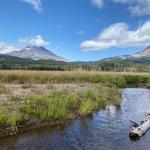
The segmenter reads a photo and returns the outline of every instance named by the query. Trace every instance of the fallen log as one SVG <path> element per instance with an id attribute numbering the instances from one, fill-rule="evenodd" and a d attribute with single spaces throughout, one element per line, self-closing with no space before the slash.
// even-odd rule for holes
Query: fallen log
<path id="1" fill-rule="evenodd" d="M 131 124 L 132 122 L 132 127 L 139 127 L 140 126 L 137 122 L 130 120 Z"/>
<path id="2" fill-rule="evenodd" d="M 140 123 L 142 124 L 137 127 L 132 127 L 132 129 L 130 133 L 129 134 L 129 135 L 131 138 L 140 137 L 147 132 L 150 128 L 150 119 L 149 119 L 145 121 L 143 121 Z"/>

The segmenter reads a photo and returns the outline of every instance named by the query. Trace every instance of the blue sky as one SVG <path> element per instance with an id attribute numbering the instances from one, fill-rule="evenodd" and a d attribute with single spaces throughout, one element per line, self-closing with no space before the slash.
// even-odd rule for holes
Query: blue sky
<path id="1" fill-rule="evenodd" d="M 98 60 L 103 58 L 126 54 L 132 54 L 142 49 L 150 44 L 150 0 L 1 0 L 0 11 L 0 16 L 1 20 L 0 27 L 0 53 L 4 53 L 16 50 L 20 50 L 22 46 L 31 45 L 44 46 L 53 52 L 69 60 L 84 60 L 82 61 Z"/>

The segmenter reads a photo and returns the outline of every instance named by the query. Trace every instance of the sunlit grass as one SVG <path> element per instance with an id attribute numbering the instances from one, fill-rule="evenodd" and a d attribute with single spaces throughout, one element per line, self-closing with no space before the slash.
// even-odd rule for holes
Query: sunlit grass
<path id="1" fill-rule="evenodd" d="M 83 92 L 75 93 L 71 93 L 68 91 L 53 91 L 50 96 L 35 96 L 27 97 L 25 103 L 25 104 L 22 109 L 22 113 L 37 117 L 39 121 L 48 120 L 57 120 L 68 119 L 74 116 L 79 115 L 85 115 L 91 113 L 91 112 L 107 105 L 108 104 L 114 103 L 119 106 L 120 98 L 120 94 L 117 89 L 112 88 L 112 94 L 111 92 L 111 88 L 103 88 L 103 91 L 102 89 L 97 91 L 92 90 L 88 90 Z"/>
<path id="2" fill-rule="evenodd" d="M 65 90 L 63 91 L 59 91 L 53 90 L 49 96 L 27 96 L 24 101 L 23 103 L 19 102 L 21 98 L 11 97 L 11 100 L 16 102 L 8 106 L 6 105 L 0 107 L 6 108 L 0 113 L 0 124 L 4 123 L 6 124 L 15 126 L 18 123 L 22 121 L 23 121 L 25 117 L 28 123 L 32 123 L 32 119 L 35 118 L 38 122 L 45 121 L 59 121 L 73 118 L 78 115 L 86 115 L 105 106 L 109 104 L 114 104 L 112 103 L 119 105 L 120 94 L 116 88 L 115 89 L 109 88 L 104 87 L 103 89 L 98 87 L 99 88 L 95 91 L 94 89 L 71 93 L 70 92 Z M 110 89 L 114 90 L 112 94 L 110 94 Z M 115 103 L 116 100 L 119 103 Z"/>
<path id="3" fill-rule="evenodd" d="M 73 71 L 69 72 L 69 71 L 62 72 L 58 72 L 38 71 L 17 71 L 15 70 L 11 71 L 1 70 L 0 73 L 0 82 L 5 83 L 19 83 L 24 84 L 24 88 L 28 88 L 32 85 L 30 84 L 43 84 L 62 83 L 79 83 L 83 82 L 94 83 L 99 83 L 104 84 L 108 86 L 114 85 L 118 87 L 124 87 L 129 84 L 147 83 L 150 78 L 150 73 L 134 73 L 118 72 L 120 73 L 114 72 L 97 72 Z"/>
<path id="4" fill-rule="evenodd" d="M 121 94 L 118 89 L 130 86 L 135 87 L 145 87 L 150 88 L 150 74 L 146 73 L 127 73 L 87 72 L 80 71 L 68 72 L 45 72 L 39 71 L 0 71 L 0 94 L 6 94 L 9 103 L 5 103 L 0 106 L 0 126 L 11 127 L 15 132 L 17 126 L 21 124 L 26 125 L 26 124 L 31 125 L 36 122 L 38 124 L 45 122 L 51 123 L 52 122 L 63 121 L 74 118 L 78 116 L 84 116 L 92 113 L 92 112 L 111 104 L 118 106 L 120 106 L 121 100 Z M 21 88 L 25 91 L 26 89 L 31 90 L 30 96 L 14 95 L 12 93 L 8 87 L 8 84 L 21 84 Z M 69 83 L 70 84 L 72 83 L 78 85 L 76 90 L 67 89 L 62 86 L 59 90 L 53 85 L 54 83 L 61 84 Z M 47 92 L 45 95 L 42 89 L 36 87 L 36 84 L 44 84 L 46 88 Z M 88 87 L 81 88 L 82 83 L 88 83 Z"/>

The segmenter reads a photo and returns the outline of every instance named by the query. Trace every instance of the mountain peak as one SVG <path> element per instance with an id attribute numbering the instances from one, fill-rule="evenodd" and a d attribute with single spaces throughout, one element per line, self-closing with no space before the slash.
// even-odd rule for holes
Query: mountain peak
<path id="1" fill-rule="evenodd" d="M 145 50 L 148 49 L 150 50 L 150 45 L 146 47 Z"/>
<path id="2" fill-rule="evenodd" d="M 49 59 L 59 61 L 66 61 L 65 59 L 59 56 L 58 56 L 45 48 L 46 47 L 32 45 L 28 45 L 30 46 L 27 46 L 23 48 L 19 51 L 14 51 L 10 53 L 7 53 L 7 55 L 18 57 L 23 58 L 29 58 L 35 60 L 41 60 L 39 59 L 47 60 Z"/>
<path id="3" fill-rule="evenodd" d="M 45 48 L 45 47 L 33 45 L 30 45 L 26 46 L 22 49 L 31 50 L 43 50 L 50 51 Z"/>
<path id="4" fill-rule="evenodd" d="M 23 48 L 29 49 L 38 48 L 43 48 L 40 46 L 33 45 L 29 45 Z"/>
<path id="5" fill-rule="evenodd" d="M 136 58 L 143 57 L 150 57 L 150 46 L 147 47 L 143 50 L 133 55 L 133 57 L 138 57 Z"/>

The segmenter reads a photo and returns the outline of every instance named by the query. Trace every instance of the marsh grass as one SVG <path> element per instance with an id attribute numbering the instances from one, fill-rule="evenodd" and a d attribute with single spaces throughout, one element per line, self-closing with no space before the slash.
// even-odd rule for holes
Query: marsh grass
<path id="1" fill-rule="evenodd" d="M 23 120 L 23 116 L 22 118 L 21 113 L 17 112 L 8 113 L 6 110 L 6 112 L 2 112 L 1 110 L 0 115 L 0 124 L 2 124 L 6 126 L 16 126 Z"/>
<path id="2" fill-rule="evenodd" d="M 75 72 L 49 72 L 27 71 L 0 71 L 0 94 L 4 94 L 8 95 L 8 98 L 12 103 L 0 105 L 0 128 L 2 125 L 11 126 L 17 126 L 23 122 L 25 127 L 27 122 L 29 126 L 34 122 L 39 123 L 47 122 L 49 123 L 57 121 L 63 121 L 74 118 L 77 116 L 84 116 L 90 114 L 94 111 L 96 111 L 108 105 L 115 104 L 113 105 L 119 106 L 120 104 L 121 94 L 118 89 L 126 87 L 130 85 L 133 87 L 145 87 L 150 88 L 150 74 L 142 73 L 143 74 L 137 73 L 125 73 L 87 72 L 81 72 L 83 71 Z M 22 89 L 30 89 L 32 96 L 26 96 L 22 98 L 14 95 L 11 92 L 4 84 L 7 84 L 5 83 L 22 84 Z M 71 90 L 70 89 L 60 88 L 61 90 L 56 89 L 58 88 L 53 88 L 53 83 L 70 83 L 68 84 L 74 83 L 79 86 L 83 86 L 82 83 L 88 83 L 88 86 L 82 90 Z M 45 89 L 35 87 L 31 86 L 36 84 L 45 84 L 48 95 L 41 91 Z"/>
<path id="3" fill-rule="evenodd" d="M 106 106 L 107 105 L 112 104 L 119 105 L 120 94 L 117 88 L 113 87 L 104 87 L 103 85 L 95 84 L 95 87 L 92 86 L 87 88 L 82 91 L 71 92 L 68 90 L 58 90 L 52 89 L 50 93 L 47 95 L 37 95 L 27 96 L 23 98 L 15 95 L 9 94 L 8 98 L 11 103 L 0 105 L 0 127 L 9 127 L 11 133 L 18 133 L 18 129 L 20 125 L 27 126 L 31 126 L 35 124 L 39 125 L 45 123 L 52 123 L 64 121 L 72 119 L 78 116 L 84 116 L 90 114 L 94 111 L 96 111 Z"/>
<path id="4" fill-rule="evenodd" d="M 57 90 L 52 91 L 51 95 L 47 96 L 31 96 L 26 98 L 25 104 L 22 108 L 21 111 L 29 116 L 34 116 L 39 119 L 39 121 L 49 120 L 53 121 L 57 120 L 68 119 L 73 117 L 77 115 L 86 115 L 90 113 L 95 110 L 99 110 L 98 109 L 114 102 L 117 105 L 119 105 L 120 94 L 117 89 L 113 89 L 113 93 L 110 92 L 111 88 L 104 88 L 103 90 L 95 92 L 94 90 L 88 90 L 83 92 L 75 93 L 69 93 L 71 92 L 65 90 L 63 91 L 55 91 Z M 116 100 L 113 99 L 116 98 Z"/>
<path id="5" fill-rule="evenodd" d="M 22 110 L 29 115 L 34 115 L 40 119 L 41 120 L 58 120 L 69 117 L 69 112 L 73 111 L 77 103 L 76 101 L 76 97 L 71 95 L 68 95 L 68 93 L 60 91 L 53 91 L 51 95 L 48 97 L 42 96 L 35 96 L 29 97 L 26 99 L 26 103 L 23 109 Z"/>
<path id="6" fill-rule="evenodd" d="M 7 124 L 13 126 L 17 126 L 19 123 L 20 125 L 20 123 L 23 119 L 22 115 L 20 114 L 22 113 L 17 112 L 13 112 L 7 116 Z"/>
<path id="7" fill-rule="evenodd" d="M 91 72 L 77 71 L 73 71 L 69 72 L 69 71 L 62 72 L 58 72 L 38 71 L 15 71 L 17 70 L 10 71 L 2 70 L 4 71 L 0 71 L 0 82 L 3 83 L 15 83 L 28 85 L 33 84 L 46 84 L 51 83 L 49 84 L 56 83 L 80 83 L 84 82 L 93 83 L 99 83 L 110 86 L 111 85 L 118 87 L 125 87 L 129 85 L 129 84 L 133 86 L 141 83 L 144 84 L 148 82 L 149 79 L 150 81 L 150 74 L 148 73 L 128 73 L 122 72 L 124 73 L 106 72 Z"/>
<path id="8" fill-rule="evenodd" d="M 8 88 L 2 84 L 0 84 L 0 94 L 9 94 L 11 92 L 9 88 Z"/>
<path id="9" fill-rule="evenodd" d="M 1 111 L 0 112 L 0 124 L 5 124 L 6 123 L 8 118 L 7 117 L 5 113 Z"/>

